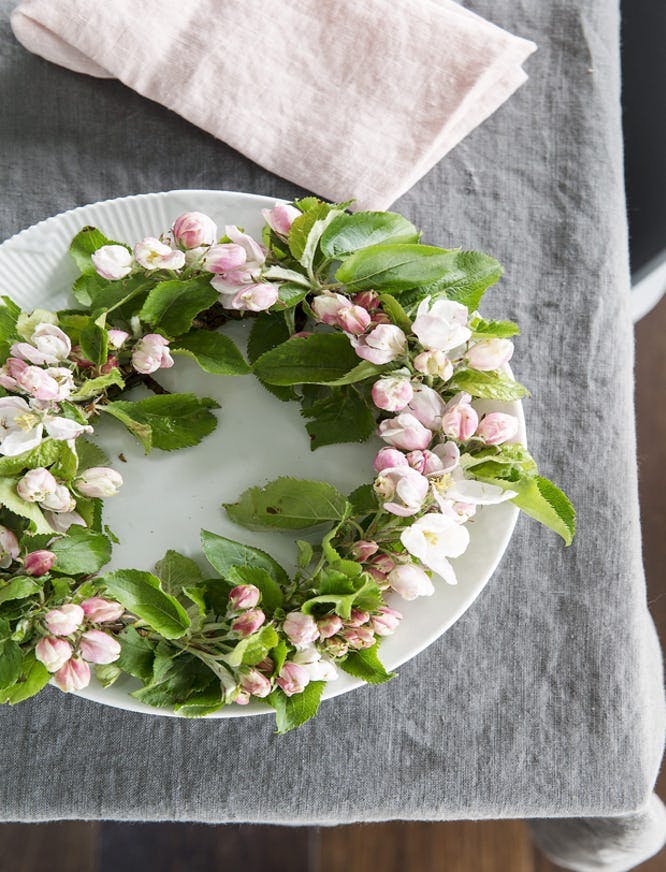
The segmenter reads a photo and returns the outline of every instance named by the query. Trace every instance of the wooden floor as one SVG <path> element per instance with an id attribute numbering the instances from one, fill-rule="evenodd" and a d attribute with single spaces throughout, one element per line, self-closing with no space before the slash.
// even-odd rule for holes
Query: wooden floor
<path id="1" fill-rule="evenodd" d="M 535 851 L 521 821 L 474 823 L 396 823 L 348 826 L 332 829 L 243 826 L 212 827 L 201 825 L 171 824 L 64 823 L 0 826 L 0 872 L 227 872 L 361 872 L 370 868 L 390 872 L 553 872 L 556 868 Z M 666 441 L 666 404 L 654 401 L 657 395 L 663 397 L 666 373 L 666 300 L 637 326 L 637 410 L 641 496 L 645 557 L 651 610 L 661 634 L 662 642 L 666 645 L 666 584 L 662 570 L 666 563 L 666 538 L 662 532 L 666 518 L 666 491 L 663 474 L 664 448 Z M 644 872 L 664 872 L 666 861 L 664 853 L 638 868 Z M 661 778 L 660 795 L 666 798 L 666 778 Z"/>

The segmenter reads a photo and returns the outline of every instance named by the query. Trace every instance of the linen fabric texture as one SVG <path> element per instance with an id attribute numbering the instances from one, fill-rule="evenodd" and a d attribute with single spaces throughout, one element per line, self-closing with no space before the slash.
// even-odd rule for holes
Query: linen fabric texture
<path id="1" fill-rule="evenodd" d="M 664 712 L 660 652 L 647 608 L 641 557 L 632 390 L 633 349 L 621 152 L 617 7 L 605 0 L 478 0 L 469 7 L 538 42 L 541 50 L 530 60 L 530 82 L 394 206 L 421 227 L 428 243 L 488 250 L 506 266 L 505 277 L 486 295 L 484 313 L 518 320 L 523 331 L 511 367 L 533 392 L 525 404 L 529 443 L 544 473 L 566 487 L 578 511 L 578 534 L 571 549 L 532 520 L 522 517 L 496 574 L 472 607 L 443 637 L 399 670 L 399 676 L 384 686 L 364 688 L 323 704 L 316 721 L 278 738 L 271 717 L 196 722 L 140 715 L 106 708 L 50 688 L 37 698 L 0 712 L 0 815 L 4 820 L 35 821 L 67 818 L 328 824 L 397 819 L 540 818 L 537 831 L 541 844 L 579 869 L 622 869 L 663 838 L 662 808 L 651 795 L 663 747 Z M 53 213 L 104 198 L 175 188 L 237 189 L 288 198 L 304 193 L 162 107 L 114 81 L 78 75 L 26 53 L 10 33 L 8 0 L 0 0 L 0 233 L 4 238 Z M 604 836 L 580 840 L 580 827 Z"/>

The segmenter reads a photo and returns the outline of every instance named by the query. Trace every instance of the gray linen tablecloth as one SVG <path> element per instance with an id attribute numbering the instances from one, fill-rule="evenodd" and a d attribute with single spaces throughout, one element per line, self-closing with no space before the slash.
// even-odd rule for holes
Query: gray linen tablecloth
<path id="1" fill-rule="evenodd" d="M 506 265 L 506 277 L 488 297 L 487 311 L 519 320 L 526 337 L 518 342 L 514 369 L 534 393 L 526 408 L 530 443 L 545 473 L 565 486 L 578 509 L 579 531 L 572 549 L 528 519 L 521 519 L 497 574 L 467 614 L 436 643 L 401 669 L 398 680 L 325 703 L 317 720 L 284 737 L 274 736 L 272 719 L 191 722 L 120 712 L 49 689 L 39 698 L 0 712 L 0 819 L 28 821 L 75 818 L 321 823 L 406 819 L 618 817 L 603 824 L 621 844 L 624 819 L 639 852 L 658 848 L 660 805 L 648 806 L 662 750 L 664 716 L 659 648 L 646 606 L 640 543 L 632 396 L 632 350 L 619 110 L 618 17 L 614 0 L 480 0 L 468 6 L 541 47 L 527 65 L 530 81 L 396 205 L 436 244 L 488 249 Z M 80 204 L 133 193 L 182 188 L 232 189 L 288 198 L 303 193 L 167 111 L 116 83 L 79 76 L 29 55 L 14 40 L 7 21 L 12 2 L 0 0 L 0 235 L 3 239 L 35 221 Z M 587 840 L 589 859 L 582 858 L 576 836 L 594 831 L 595 821 L 536 825 L 542 842 L 572 868 L 628 868 L 606 851 L 608 839 Z"/>

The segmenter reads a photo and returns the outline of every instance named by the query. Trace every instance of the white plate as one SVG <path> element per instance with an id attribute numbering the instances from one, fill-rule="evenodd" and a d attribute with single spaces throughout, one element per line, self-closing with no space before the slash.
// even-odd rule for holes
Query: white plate
<path id="1" fill-rule="evenodd" d="M 96 424 L 95 438 L 106 449 L 126 480 L 121 494 L 105 505 L 105 519 L 120 538 L 110 568 L 130 567 L 148 570 L 171 547 L 204 563 L 198 541 L 201 528 L 266 549 L 290 571 L 294 565 L 295 550 L 292 536 L 278 533 L 254 534 L 229 522 L 219 504 L 235 500 L 244 489 L 284 474 L 329 481 L 346 493 L 372 478 L 371 462 L 380 443 L 374 438 L 364 445 L 328 446 L 312 452 L 297 404 L 283 404 L 263 389 L 253 377 L 223 377 L 203 374 L 194 363 L 180 356 L 174 368 L 160 372 L 160 380 L 169 388 L 211 396 L 220 403 L 218 429 L 195 448 L 168 453 L 155 450 L 147 457 L 122 426 L 107 419 Z M 120 198 L 77 208 L 42 221 L 0 245 L 0 290 L 28 310 L 37 306 L 54 310 L 73 304 L 68 292 L 77 273 L 67 253 L 71 238 L 86 224 L 98 226 L 108 237 L 129 242 L 165 231 L 179 214 L 191 210 L 206 212 L 222 227 L 231 222 L 258 236 L 262 224 L 260 209 L 275 204 L 271 198 L 234 192 L 183 190 Z M 397 605 L 405 617 L 399 630 L 382 644 L 382 660 L 392 670 L 425 649 L 466 611 L 489 580 L 509 542 L 519 511 L 510 502 L 482 509 L 468 525 L 472 540 L 465 554 L 454 562 L 459 582 L 454 588 L 437 579 L 435 596 Z M 171 711 L 152 708 L 128 696 L 137 683 L 124 677 L 106 690 L 94 682 L 78 695 L 110 706 L 157 715 L 174 715 Z M 273 711 L 262 703 L 227 707 L 210 717 L 244 717 Z M 362 682 L 344 674 L 324 691 L 324 700 L 359 687 Z M 524 419 L 520 403 L 482 405 L 485 410 L 502 409 L 517 415 L 521 423 L 520 439 L 525 440 Z M 244 341 L 245 325 L 234 325 L 234 339 Z M 127 463 L 117 460 L 122 451 Z"/>

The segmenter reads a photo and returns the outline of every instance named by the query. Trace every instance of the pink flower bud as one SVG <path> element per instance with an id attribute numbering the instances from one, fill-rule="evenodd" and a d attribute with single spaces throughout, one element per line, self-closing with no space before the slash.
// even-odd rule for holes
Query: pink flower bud
<path id="1" fill-rule="evenodd" d="M 192 249 L 202 246 L 213 244 L 217 237 L 217 226 L 210 217 L 200 212 L 186 212 L 177 218 L 172 227 L 173 237 L 177 244 L 184 249 Z"/>
<path id="2" fill-rule="evenodd" d="M 170 368 L 175 364 L 168 350 L 169 340 L 157 334 L 146 334 L 136 345 L 132 353 L 132 365 L 137 372 L 144 374 L 150 374 L 161 368 Z"/>
<path id="3" fill-rule="evenodd" d="M 38 366 L 30 365 L 25 368 L 19 375 L 16 380 L 21 389 L 22 389 L 36 399 L 45 400 L 53 400 L 58 399 L 60 391 L 58 383 L 46 370 Z"/>
<path id="4" fill-rule="evenodd" d="M 306 668 L 288 660 L 283 666 L 276 681 L 278 685 L 287 696 L 292 696 L 302 692 L 309 682 L 309 675 Z"/>
<path id="5" fill-rule="evenodd" d="M 514 349 L 513 343 L 509 339 L 489 338 L 476 343 L 469 348 L 467 354 L 467 360 L 470 367 L 480 371 L 490 371 L 499 369 L 511 359 Z"/>
<path id="6" fill-rule="evenodd" d="M 394 324 L 379 324 L 371 332 L 360 337 L 351 337 L 351 342 L 358 356 L 374 364 L 380 365 L 391 362 L 404 354 L 407 348 L 407 339 L 403 331 Z"/>
<path id="7" fill-rule="evenodd" d="M 129 333 L 123 330 L 117 329 L 109 329 L 107 332 L 109 344 L 112 348 L 117 349 L 121 348 L 129 336 Z"/>
<path id="8" fill-rule="evenodd" d="M 337 614 L 331 614 L 320 619 L 317 623 L 319 634 L 322 639 L 328 639 L 338 633 L 341 629 L 343 625 L 342 620 Z"/>
<path id="9" fill-rule="evenodd" d="M 394 568 L 395 564 L 394 560 L 387 554 L 378 554 L 369 561 L 370 565 L 377 571 L 386 574 Z"/>
<path id="10" fill-rule="evenodd" d="M 118 280 L 123 278 L 129 274 L 132 270 L 133 264 L 133 258 L 131 253 L 128 249 L 121 245 L 105 245 L 96 250 L 91 256 L 91 260 L 97 273 L 102 277 L 108 280 Z"/>
<path id="11" fill-rule="evenodd" d="M 512 439 L 518 431 L 518 420 L 515 416 L 499 412 L 488 413 L 481 421 L 476 432 L 477 437 L 484 439 L 487 444 L 492 445 L 499 445 Z"/>
<path id="12" fill-rule="evenodd" d="M 391 412 L 401 411 L 413 398 L 413 388 L 409 378 L 397 376 L 389 376 L 380 379 L 373 384 L 371 391 L 372 398 L 375 405 L 379 408 Z"/>
<path id="13" fill-rule="evenodd" d="M 114 638 L 101 630 L 93 629 L 83 633 L 79 643 L 79 647 L 81 654 L 86 661 L 99 664 L 106 664 L 111 663 L 118 659 L 121 649 L 120 643 Z"/>
<path id="14" fill-rule="evenodd" d="M 381 607 L 376 614 L 371 617 L 371 625 L 376 635 L 384 637 L 392 634 L 398 627 L 403 617 L 401 613 L 389 607 Z"/>
<path id="15" fill-rule="evenodd" d="M 379 436 L 391 446 L 408 451 L 427 448 L 432 440 L 433 434 L 431 430 L 427 428 L 410 412 L 403 412 L 395 417 L 382 421 L 379 426 L 378 431 Z"/>
<path id="16" fill-rule="evenodd" d="M 248 705 L 250 702 L 250 694 L 243 690 L 239 690 L 237 694 L 233 700 L 234 703 L 240 705 Z"/>
<path id="17" fill-rule="evenodd" d="M 57 485 L 54 492 L 48 494 L 42 499 L 40 503 L 43 508 L 56 513 L 68 513 L 74 511 L 76 507 L 76 502 L 66 485 Z"/>
<path id="18" fill-rule="evenodd" d="M 385 469 L 403 466 L 407 466 L 408 462 L 404 454 L 400 451 L 394 448 L 384 447 L 378 452 L 373 462 L 373 466 L 378 473 Z"/>
<path id="19" fill-rule="evenodd" d="M 325 324 L 332 325 L 337 325 L 339 315 L 343 309 L 350 308 L 352 304 L 348 298 L 338 293 L 334 293 L 324 292 L 313 299 L 311 306 L 317 320 Z"/>
<path id="20" fill-rule="evenodd" d="M 206 253 L 203 260 L 203 265 L 204 269 L 212 273 L 219 274 L 223 274 L 236 269 L 246 263 L 247 257 L 246 250 L 240 245 L 233 243 L 221 243 L 210 248 Z"/>
<path id="21" fill-rule="evenodd" d="M 57 636 L 67 636 L 74 632 L 81 624 L 85 617 L 83 609 L 79 605 L 72 603 L 67 603 L 57 608 L 49 610 L 44 617 L 45 624 L 50 632 Z"/>
<path id="22" fill-rule="evenodd" d="M 391 588 L 405 600 L 412 600 L 422 596 L 431 596 L 434 592 L 434 587 L 431 580 L 424 570 L 413 564 L 402 564 L 394 568 L 388 575 L 388 580 Z"/>
<path id="23" fill-rule="evenodd" d="M 271 691 L 271 681 L 256 668 L 249 668 L 241 677 L 240 682 L 244 691 L 256 697 L 262 698 L 268 696 Z"/>
<path id="24" fill-rule="evenodd" d="M 346 622 L 346 627 L 359 627 L 369 622 L 370 616 L 369 612 L 363 610 L 353 609 L 351 611 L 350 618 Z"/>
<path id="25" fill-rule="evenodd" d="M 413 396 L 408 405 L 408 411 L 412 414 L 426 427 L 432 430 L 438 430 L 441 424 L 441 420 L 446 408 L 446 404 L 439 394 L 431 388 L 425 385 L 416 385 L 414 389 Z"/>
<path id="26" fill-rule="evenodd" d="M 266 618 L 264 612 L 259 609 L 251 609 L 244 612 L 232 622 L 232 629 L 243 637 L 248 636 L 257 631 L 264 623 Z"/>
<path id="27" fill-rule="evenodd" d="M 411 467 L 419 472 L 423 475 L 426 475 L 442 471 L 443 465 L 437 454 L 432 451 L 426 449 L 424 450 L 418 450 L 410 452 L 406 457 L 408 462 Z"/>
<path id="28" fill-rule="evenodd" d="M 334 638 L 328 638 L 325 643 L 326 652 L 331 656 L 336 658 L 345 656 L 348 652 L 349 648 L 349 644 L 343 639 L 337 636 Z"/>
<path id="29" fill-rule="evenodd" d="M 233 588 L 229 594 L 229 605 L 234 610 L 241 610 L 253 608 L 258 604 L 261 595 L 259 588 L 252 584 L 242 584 Z"/>
<path id="30" fill-rule="evenodd" d="M 296 645 L 303 645 L 313 642 L 319 638 L 319 629 L 313 617 L 302 612 L 298 611 L 292 611 L 286 615 L 283 626 L 284 631 L 290 640 Z"/>
<path id="31" fill-rule="evenodd" d="M 370 557 L 376 553 L 378 549 L 377 543 L 373 541 L 363 540 L 359 540 L 352 545 L 351 553 L 354 559 L 361 563 L 366 561 Z"/>
<path id="32" fill-rule="evenodd" d="M 86 470 L 76 479 L 75 484 L 79 492 L 85 496 L 93 498 L 106 498 L 116 495 L 123 484 L 123 479 L 120 473 L 113 469 L 108 467 L 93 467 Z"/>
<path id="33" fill-rule="evenodd" d="M 236 310 L 257 312 L 264 311 L 268 309 L 277 302 L 279 295 L 279 285 L 266 282 L 261 282 L 248 285 L 240 289 L 233 297 L 231 301 L 230 307 Z"/>
<path id="34" fill-rule="evenodd" d="M 35 577 L 39 577 L 44 575 L 50 571 L 56 560 L 56 554 L 48 550 L 38 550 L 27 554 L 24 560 L 24 570 L 27 575 Z"/>
<path id="35" fill-rule="evenodd" d="M 22 373 L 28 368 L 28 364 L 23 360 L 13 357 L 7 358 L 6 365 L 7 371 L 10 377 L 15 381 L 19 378 Z"/>
<path id="36" fill-rule="evenodd" d="M 72 647 L 66 640 L 48 636 L 42 638 L 37 644 L 35 648 L 35 658 L 44 665 L 48 671 L 52 673 L 57 671 L 69 660 L 72 655 Z"/>
<path id="37" fill-rule="evenodd" d="M 365 308 L 354 305 L 340 309 L 337 318 L 337 323 L 345 332 L 357 335 L 363 333 L 370 324 L 371 320 L 369 314 Z"/>
<path id="38" fill-rule="evenodd" d="M 422 352 L 414 358 L 413 363 L 416 370 L 424 374 L 437 377 L 447 382 L 453 374 L 453 365 L 444 352 L 435 350 Z"/>
<path id="39" fill-rule="evenodd" d="M 374 634 L 370 628 L 363 626 L 355 627 L 345 627 L 342 631 L 341 635 L 348 644 L 350 648 L 357 650 L 368 648 L 373 646 L 376 640 Z"/>
<path id="40" fill-rule="evenodd" d="M 301 216 L 301 211 L 295 207 L 289 204 L 277 204 L 271 209 L 262 209 L 261 213 L 268 225 L 279 235 L 284 237 L 288 236 L 291 225 L 295 219 Z"/>
<path id="41" fill-rule="evenodd" d="M 57 685 L 62 691 L 69 692 L 81 690 L 89 684 L 91 675 L 90 668 L 87 663 L 80 659 L 76 658 L 72 658 L 65 663 L 55 674 L 55 680 Z"/>
<path id="42" fill-rule="evenodd" d="M 476 411 L 470 404 L 469 395 L 464 393 L 458 395 L 447 404 L 446 410 L 442 417 L 441 424 L 442 431 L 447 437 L 461 441 L 466 441 L 474 435 L 478 425 L 478 415 Z"/>
<path id="43" fill-rule="evenodd" d="M 91 597 L 81 602 L 81 606 L 88 621 L 95 623 L 99 623 L 112 622 L 118 620 L 124 613 L 125 609 L 120 603 L 99 597 Z"/>
<path id="44" fill-rule="evenodd" d="M 20 547 L 16 536 L 11 530 L 0 524 L 0 568 L 4 569 L 8 568 L 11 564 L 18 556 L 20 552 Z"/>
<path id="45" fill-rule="evenodd" d="M 371 312 L 379 307 L 379 295 L 374 291 L 362 291 L 352 297 L 352 301 L 354 305 L 360 306 Z"/>
<path id="46" fill-rule="evenodd" d="M 24 500 L 31 502 L 41 502 L 47 495 L 55 493 L 57 485 L 57 481 L 48 469 L 41 467 L 30 470 L 19 480 L 16 487 L 18 495 Z"/>
<path id="47" fill-rule="evenodd" d="M 134 245 L 134 257 L 141 266 L 148 271 L 153 271 L 158 269 L 175 270 L 181 269 L 185 263 L 185 256 L 183 252 L 174 250 L 168 245 L 153 237 L 148 237 Z"/>

